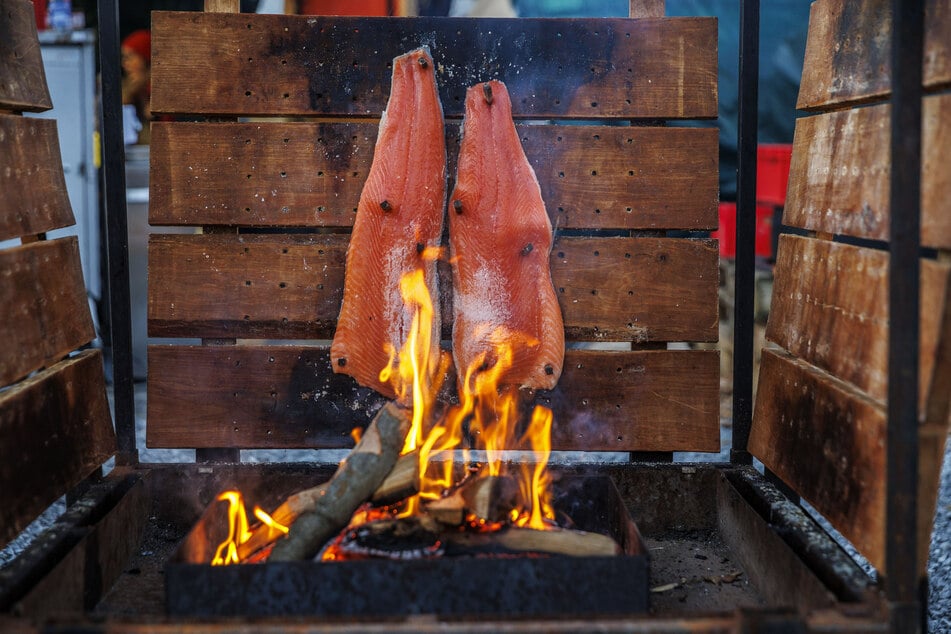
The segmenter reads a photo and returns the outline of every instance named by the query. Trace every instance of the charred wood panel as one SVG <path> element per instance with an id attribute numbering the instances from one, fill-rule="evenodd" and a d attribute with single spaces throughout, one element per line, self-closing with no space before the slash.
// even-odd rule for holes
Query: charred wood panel
<path id="1" fill-rule="evenodd" d="M 620 19 L 489 19 L 421 18 L 410 20 L 300 16 L 161 12 L 153 15 L 152 109 L 155 113 L 236 116 L 263 115 L 319 115 L 380 116 L 389 93 L 392 58 L 424 43 L 433 53 L 441 99 L 446 116 L 461 116 L 466 87 L 495 77 L 507 83 L 516 117 L 557 118 L 711 118 L 717 115 L 717 22 L 711 18 Z M 211 64 L 217 72 L 205 72 Z"/>
<path id="2" fill-rule="evenodd" d="M 850 383 L 883 405 L 887 401 L 888 277 L 889 256 L 887 252 L 783 234 L 778 251 L 771 310 L 765 336 L 800 358 Z M 921 283 L 920 410 L 924 412 L 930 391 L 951 389 L 938 364 L 949 353 L 940 351 L 951 344 L 951 264 L 921 260 Z M 934 378 L 945 385 L 935 385 Z"/>
<path id="3" fill-rule="evenodd" d="M 783 352 L 763 350 L 756 404 L 756 423 L 752 429 L 749 443 L 750 451 L 821 513 L 879 570 L 884 572 L 885 489 L 882 480 L 885 463 L 885 412 L 882 406 L 848 384 Z"/>
<path id="4" fill-rule="evenodd" d="M 829 109 L 847 104 L 883 100 L 890 94 L 891 76 L 891 4 L 886 0 L 820 0 L 812 3 L 803 70 L 797 108 L 809 110 Z M 951 5 L 945 0 L 926 0 L 925 45 L 923 72 L 923 85 L 931 91 L 951 84 Z"/>
<path id="5" fill-rule="evenodd" d="M 48 90 L 38 39 L 33 4 L 24 0 L 9 0 L 3 4 L 3 10 L 0 14 L 0 110 L 5 109 L 17 111 L 38 111 L 49 110 L 52 106 Z"/>
<path id="6" fill-rule="evenodd" d="M 378 127 L 377 122 L 321 123 L 187 123 L 159 122 L 152 125 L 150 222 L 154 225 L 323 226 L 351 226 L 372 159 Z M 523 147 L 536 173 L 553 224 L 561 229 L 586 228 L 609 229 L 714 229 L 717 224 L 718 178 L 717 131 L 713 129 L 585 126 L 518 125 Z M 449 175 L 454 175 L 459 139 L 458 125 L 448 125 Z"/>
<path id="7" fill-rule="evenodd" d="M 153 336 L 232 338 L 331 339 L 341 304 L 348 235 L 161 235 L 153 234 L 150 241 L 149 333 Z M 568 339 L 591 341 L 716 341 L 717 335 L 718 252 L 714 241 L 658 238 L 598 238 L 558 237 L 550 256 L 553 282 L 562 310 Z M 447 269 L 442 276 L 444 334 L 448 337 L 451 326 L 451 280 Z"/>
<path id="8" fill-rule="evenodd" d="M 150 447 L 347 448 L 354 444 L 349 432 L 356 426 L 365 426 L 384 398 L 343 375 L 333 374 L 326 347 L 270 346 L 201 347 L 197 346 L 151 346 L 147 442 Z M 717 451 L 719 447 L 718 378 L 719 364 L 716 351 L 655 351 L 603 352 L 567 351 L 563 378 L 554 391 L 536 393 L 536 401 L 554 409 L 553 450 L 675 451 Z M 455 379 L 449 376 L 446 385 L 454 385 Z"/>
<path id="9" fill-rule="evenodd" d="M 74 219 L 65 184 L 56 121 L 0 114 L 0 191 L 4 192 L 0 200 L 0 240 L 37 234 L 74 224 Z"/>
<path id="10" fill-rule="evenodd" d="M 64 361 L 25 380 L 0 394 L 0 445 L 8 450 L 0 464 L 0 543 L 5 544 L 53 502 L 95 470 L 115 452 L 115 438 L 107 402 L 100 350 L 90 350 Z"/>
<path id="11" fill-rule="evenodd" d="M 0 270 L 4 275 L 0 289 L 0 338 L 4 347 L 0 359 L 0 385 L 5 385 L 39 368 L 53 364 L 70 352 L 92 340 L 95 336 L 82 277 L 78 241 L 74 236 L 50 241 L 41 241 L 0 251 Z"/>
<path id="12" fill-rule="evenodd" d="M 873 106 L 797 119 L 788 191 L 783 220 L 785 224 L 809 230 L 880 240 L 889 240 L 889 182 L 890 104 Z M 921 203 L 921 245 L 942 249 L 951 249 L 951 214 L 947 213 L 951 189 L 951 94 L 926 96 L 923 103 Z"/>

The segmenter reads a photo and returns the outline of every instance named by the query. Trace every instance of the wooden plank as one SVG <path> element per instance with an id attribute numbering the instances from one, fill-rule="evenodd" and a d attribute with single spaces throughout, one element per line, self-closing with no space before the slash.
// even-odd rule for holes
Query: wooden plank
<path id="1" fill-rule="evenodd" d="M 319 123 L 192 123 L 158 122 L 152 125 L 150 222 L 154 225 L 351 226 L 373 154 L 377 132 L 377 122 Z M 562 228 L 711 230 L 717 226 L 718 181 L 718 134 L 717 129 L 589 126 L 518 125 L 524 149 L 537 174 L 553 225 Z M 446 132 L 449 151 L 449 174 L 454 174 L 459 138 L 458 125 L 449 125 Z"/>
<path id="2" fill-rule="evenodd" d="M 818 0 L 812 4 L 797 108 L 808 110 L 826 109 L 855 103 L 886 99 L 890 93 L 891 77 L 891 4 L 886 0 Z M 925 51 L 923 65 L 923 85 L 931 91 L 951 84 L 951 5 L 945 0 L 925 0 Z"/>
<path id="3" fill-rule="evenodd" d="M 888 287 L 888 252 L 784 234 L 779 243 L 770 316 L 765 337 L 800 358 L 850 383 L 871 398 L 883 404 L 887 401 Z M 920 410 L 924 413 L 929 393 L 951 388 L 946 378 L 934 383 L 942 348 L 951 337 L 951 264 L 921 260 Z"/>
<path id="4" fill-rule="evenodd" d="M 331 339 L 341 302 L 348 235 L 152 235 L 150 240 L 149 335 L 220 338 Z M 551 256 L 552 275 L 569 339 L 596 341 L 716 341 L 718 334 L 718 256 L 715 241 L 659 238 L 596 238 L 562 237 L 556 240 Z M 451 281 L 446 270 L 442 277 L 444 335 L 450 332 Z"/>
<path id="5" fill-rule="evenodd" d="M 711 118 L 717 115 L 717 26 L 714 18 L 616 19 L 503 19 L 425 18 L 404 19 L 162 12 L 153 14 L 152 108 L 155 113 L 222 115 L 311 115 L 330 114 L 379 116 L 388 97 L 392 58 L 424 43 L 433 52 L 442 104 L 447 116 L 461 116 L 466 87 L 494 77 L 507 83 L 517 117 L 562 118 Z"/>
<path id="6" fill-rule="evenodd" d="M 6 0 L 0 12 L 0 109 L 7 109 L 17 111 L 38 111 L 49 110 L 52 106 L 47 86 L 45 72 L 41 56 L 32 1 L 24 0 Z"/>
<path id="7" fill-rule="evenodd" d="M 63 514 L 50 529 L 42 533 L 14 563 L 0 573 L 0 609 L 35 619 L 75 617 L 93 609 L 125 568 L 130 557 L 137 548 L 148 516 L 148 494 L 141 474 L 122 474 L 115 470 L 103 481 L 94 485 Z"/>
<path id="8" fill-rule="evenodd" d="M 797 119 L 788 190 L 783 222 L 788 225 L 814 231 L 881 240 L 889 240 L 890 104 L 874 106 L 824 114 Z M 923 103 L 921 222 L 921 241 L 924 246 L 942 249 L 951 249 L 951 214 L 947 213 L 947 202 L 951 197 L 951 171 L 947 167 L 951 160 L 951 94 L 925 96 Z"/>
<path id="9" fill-rule="evenodd" d="M 47 507 L 97 468 L 115 452 L 115 440 L 106 395 L 100 350 L 88 350 L 43 371 L 0 393 L 0 447 L 6 448 L 0 464 L 0 545 L 5 544 Z"/>
<path id="10" fill-rule="evenodd" d="M 71 225 L 75 222 L 65 185 L 56 120 L 0 114 L 0 189 L 4 194 L 0 199 L 0 240 L 36 234 Z"/>
<path id="11" fill-rule="evenodd" d="M 665 16 L 665 0 L 630 0 L 629 7 L 629 15 L 633 18 L 660 18 Z"/>
<path id="12" fill-rule="evenodd" d="M 0 356 L 0 385 L 5 385 L 37 369 L 54 363 L 71 351 L 91 341 L 95 336 L 82 277 L 77 237 L 67 237 L 50 241 L 41 241 L 0 251 L 0 338 L 4 343 L 3 352 Z"/>
<path id="13" fill-rule="evenodd" d="M 149 346 L 148 447 L 302 448 L 351 447 L 351 428 L 367 424 L 383 398 L 366 388 L 359 388 L 348 376 L 332 374 L 328 350 L 323 347 L 271 346 L 202 347 L 198 346 Z M 715 451 L 719 450 L 718 357 L 714 351 L 645 351 L 609 352 L 568 350 L 561 382 L 554 391 L 537 393 L 537 401 L 554 409 L 553 450 Z"/>
<path id="14" fill-rule="evenodd" d="M 785 353 L 764 349 L 749 447 L 751 452 L 822 514 L 880 571 L 884 572 L 885 491 L 884 482 L 885 454 L 885 409 L 847 384 Z"/>

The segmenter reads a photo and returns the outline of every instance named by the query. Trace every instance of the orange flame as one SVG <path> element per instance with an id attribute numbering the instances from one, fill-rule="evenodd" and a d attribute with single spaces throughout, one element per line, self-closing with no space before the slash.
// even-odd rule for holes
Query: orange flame
<path id="1" fill-rule="evenodd" d="M 230 490 L 219 494 L 215 501 L 228 501 L 229 535 L 217 548 L 215 556 L 212 560 L 211 565 L 228 565 L 241 563 L 238 553 L 239 547 L 250 539 L 252 535 L 249 525 L 244 502 L 241 493 L 235 490 Z M 276 521 L 259 507 L 254 507 L 254 515 L 274 532 L 284 534 L 288 533 L 289 529 Z"/>

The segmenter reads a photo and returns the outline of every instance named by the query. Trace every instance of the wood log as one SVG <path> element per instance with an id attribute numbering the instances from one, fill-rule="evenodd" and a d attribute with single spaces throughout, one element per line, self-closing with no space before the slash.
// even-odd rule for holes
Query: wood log
<path id="1" fill-rule="evenodd" d="M 509 476 L 476 476 L 465 481 L 449 495 L 428 504 L 425 511 L 440 523 L 452 526 L 460 526 L 470 514 L 487 522 L 497 522 L 506 520 L 513 509 L 517 507 L 519 500 L 519 490 L 517 482 Z"/>
<path id="2" fill-rule="evenodd" d="M 613 539 L 602 534 L 568 529 L 539 530 L 526 528 L 510 527 L 499 531 L 481 532 L 449 532 L 445 534 L 447 555 L 458 554 L 471 554 L 475 552 L 514 553 L 539 553 L 579 557 L 612 556 L 620 554 L 621 548 Z"/>
<path id="3" fill-rule="evenodd" d="M 311 558 L 319 551 L 324 542 L 347 524 L 355 510 L 371 496 L 395 465 L 410 425 L 409 412 L 393 403 L 389 403 L 381 409 L 367 429 L 363 437 L 316 498 L 315 508 L 300 515 L 292 525 L 289 534 L 275 544 L 269 560 L 278 561 L 290 561 Z"/>
<path id="4" fill-rule="evenodd" d="M 373 494 L 370 500 L 377 505 L 386 505 L 402 500 L 417 493 L 420 485 L 419 458 L 418 450 L 399 456 L 393 468 Z"/>

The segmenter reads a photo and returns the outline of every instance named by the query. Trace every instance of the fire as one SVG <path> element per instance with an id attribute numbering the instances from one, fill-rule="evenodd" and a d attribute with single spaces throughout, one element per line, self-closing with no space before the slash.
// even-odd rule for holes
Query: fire
<path id="1" fill-rule="evenodd" d="M 239 554 L 239 547 L 250 539 L 252 535 L 250 530 L 244 502 L 241 493 L 235 490 L 222 492 L 215 501 L 228 501 L 229 535 L 218 547 L 215 556 L 212 560 L 211 565 L 228 565 L 242 563 Z M 256 506 L 253 511 L 256 518 L 278 534 L 287 534 L 290 530 L 271 518 L 265 511 Z"/>
<path id="2" fill-rule="evenodd" d="M 511 367 L 518 347 L 538 343 L 519 333 L 500 328 L 482 333 L 492 346 L 463 371 L 458 406 L 437 408 L 437 396 L 450 362 L 449 355 L 440 350 L 433 332 L 434 308 L 422 268 L 402 276 L 400 287 L 403 302 L 412 315 L 411 325 L 401 350 L 388 349 L 389 362 L 378 377 L 393 387 L 399 401 L 412 405 L 412 424 L 401 453 L 417 452 L 419 463 L 419 492 L 398 507 L 362 508 L 352 517 L 350 527 L 386 517 L 404 517 L 423 512 L 427 503 L 441 498 L 453 487 L 459 474 L 475 472 L 465 440 L 468 433 L 476 443 L 474 448 L 485 450 L 486 462 L 479 475 L 509 477 L 517 481 L 519 504 L 508 513 L 508 521 L 517 526 L 542 530 L 554 527 L 554 513 L 550 498 L 550 476 L 547 470 L 553 415 L 550 409 L 536 405 L 529 420 L 523 424 L 520 414 L 520 394 L 518 389 L 504 384 L 504 378 Z M 212 565 L 240 563 L 239 550 L 252 536 L 241 495 L 236 490 L 221 493 L 217 500 L 229 502 L 229 536 L 218 548 Z M 269 529 L 268 536 L 272 541 L 289 530 L 256 507 L 254 514 Z M 514 466 L 504 461 L 507 450 L 530 451 L 535 461 Z M 466 520 L 470 526 L 481 531 L 499 530 L 504 523 L 471 516 Z M 439 249 L 426 249 L 424 258 L 439 258 Z M 335 550 L 327 549 L 324 559 L 336 559 Z M 359 442 L 361 430 L 357 427 L 352 433 L 354 440 Z M 457 453 L 462 453 L 462 465 L 453 463 Z M 266 558 L 266 553 L 253 559 Z"/>

